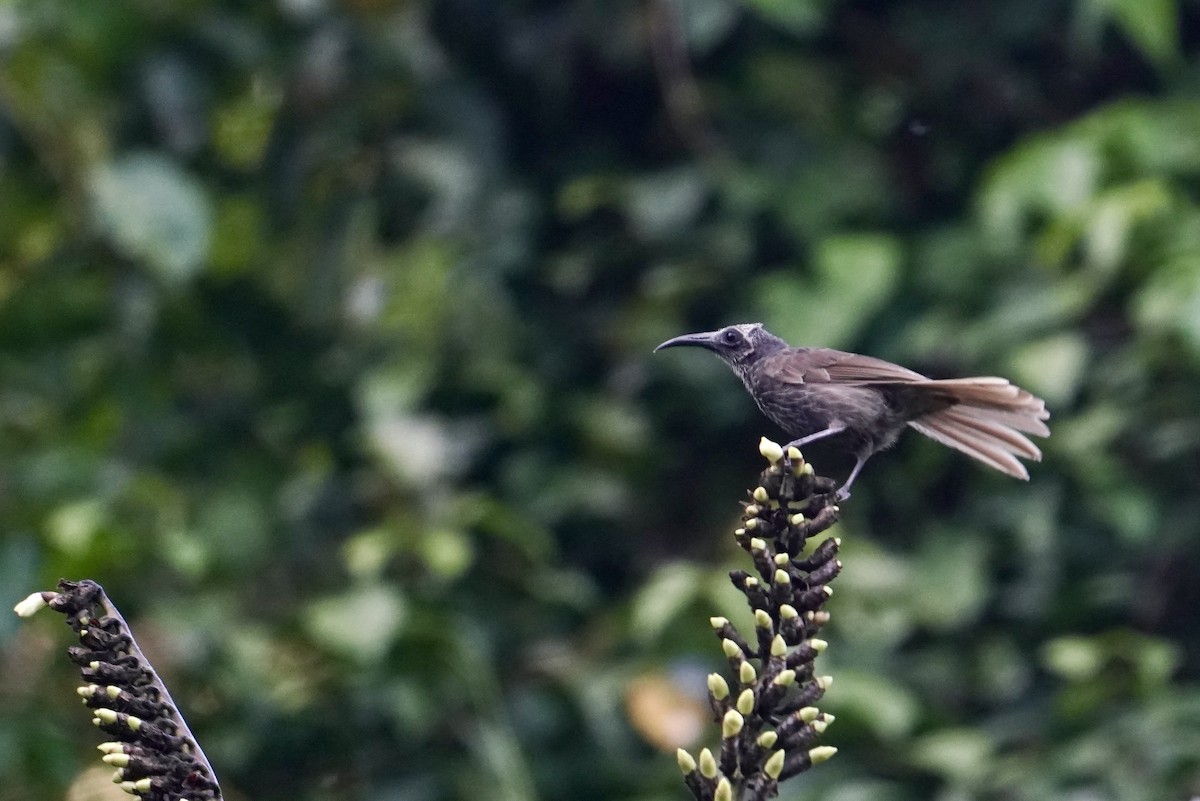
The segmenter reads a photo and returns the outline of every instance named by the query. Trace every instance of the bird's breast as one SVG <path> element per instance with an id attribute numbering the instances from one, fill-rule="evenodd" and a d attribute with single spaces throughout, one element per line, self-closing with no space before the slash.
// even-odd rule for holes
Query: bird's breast
<path id="1" fill-rule="evenodd" d="M 752 392 L 757 405 L 764 414 L 793 437 L 800 437 L 828 427 L 834 412 L 824 400 L 820 391 L 806 385 L 779 384 L 760 387 L 757 392 Z"/>

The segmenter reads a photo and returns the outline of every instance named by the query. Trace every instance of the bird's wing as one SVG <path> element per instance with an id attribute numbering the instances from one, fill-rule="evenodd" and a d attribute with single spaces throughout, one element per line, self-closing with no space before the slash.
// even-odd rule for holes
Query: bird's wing
<path id="1" fill-rule="evenodd" d="M 911 383 L 930 381 L 927 377 L 901 366 L 876 358 L 825 348 L 796 348 L 782 351 L 767 358 L 763 367 L 765 375 L 790 384 L 822 384 L 826 383 L 849 384 Z"/>

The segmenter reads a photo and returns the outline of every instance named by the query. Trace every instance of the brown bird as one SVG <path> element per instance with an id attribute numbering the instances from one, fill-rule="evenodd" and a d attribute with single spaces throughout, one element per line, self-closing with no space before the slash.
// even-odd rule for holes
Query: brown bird
<path id="1" fill-rule="evenodd" d="M 997 376 L 936 380 L 881 359 L 825 348 L 792 348 L 758 323 L 732 325 L 717 331 L 684 335 L 664 342 L 654 350 L 682 346 L 699 346 L 715 352 L 741 379 L 762 412 L 794 439 L 788 445 L 799 447 L 830 436 L 856 456 L 856 464 L 837 494 L 843 501 L 866 461 L 875 453 L 893 444 L 906 426 L 1012 476 L 1028 481 L 1027 469 L 1016 457 L 1040 461 L 1042 452 L 1024 434 L 1046 437 L 1050 432 L 1044 421 L 1050 417 L 1043 400 Z"/>

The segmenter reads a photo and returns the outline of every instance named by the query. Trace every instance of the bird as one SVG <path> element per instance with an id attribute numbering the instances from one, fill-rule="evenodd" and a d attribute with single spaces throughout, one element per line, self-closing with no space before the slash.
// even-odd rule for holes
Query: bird
<path id="1" fill-rule="evenodd" d="M 944 445 L 954 448 L 997 470 L 1026 481 L 1030 475 L 1018 457 L 1040 462 L 1041 451 L 1026 435 L 1049 436 L 1049 413 L 1043 400 L 1003 378 L 990 376 L 936 380 L 883 359 L 820 347 L 792 347 L 758 323 L 730 325 L 715 331 L 688 334 L 667 340 L 655 348 L 655 352 L 674 347 L 691 346 L 711 350 L 737 374 L 762 413 L 794 439 L 783 450 L 828 438 L 855 455 L 856 464 L 835 495 L 838 500 L 845 500 L 868 458 L 893 444 L 907 426 Z"/>

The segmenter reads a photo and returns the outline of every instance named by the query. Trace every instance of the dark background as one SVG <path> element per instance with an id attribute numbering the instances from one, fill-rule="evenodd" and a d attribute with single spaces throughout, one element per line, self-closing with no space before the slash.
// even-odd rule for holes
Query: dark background
<path id="1" fill-rule="evenodd" d="M 1200 10 L 1195 0 L 678 0 L 545 2 L 284 0 L 278 3 L 20 0 L 0 6 L 0 586 L 11 603 L 62 576 L 100 580 L 128 616 L 198 734 L 231 799 L 682 799 L 673 745 L 697 749 L 695 720 L 705 672 L 723 667 L 707 616 L 745 614 L 724 573 L 746 563 L 729 536 L 759 468 L 758 436 L 780 437 L 711 355 L 650 349 L 675 334 L 759 319 L 790 341 L 867 352 L 937 376 L 1004 374 L 1047 399 L 1054 433 L 1026 485 L 913 435 L 872 462 L 843 511 L 843 556 L 821 668 L 836 680 L 822 707 L 838 717 L 823 739 L 839 756 L 783 787 L 783 798 L 832 801 L 1185 799 L 1200 792 Z M 93 750 L 98 737 L 76 699 L 62 622 L 47 614 L 28 623 L 0 615 L 0 800 L 116 795 Z M 839 475 L 845 461 L 813 449 L 818 468 Z"/>

